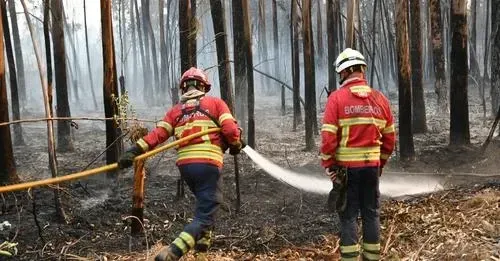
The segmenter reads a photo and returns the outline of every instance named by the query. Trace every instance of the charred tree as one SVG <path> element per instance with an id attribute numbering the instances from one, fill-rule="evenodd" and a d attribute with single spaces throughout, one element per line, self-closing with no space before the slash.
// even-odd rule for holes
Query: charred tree
<path id="1" fill-rule="evenodd" d="M 408 30 L 408 1 L 398 1 L 396 5 L 396 17 L 395 21 L 398 69 L 399 122 L 399 131 L 400 155 L 402 160 L 411 160 L 415 154 L 412 127 L 412 107 L 411 72 Z"/>
<path id="2" fill-rule="evenodd" d="M 196 28 L 194 22 L 196 18 L 193 14 L 193 1 L 189 0 L 180 0 L 179 3 L 179 43 L 181 66 L 181 72 L 183 73 L 191 67 L 196 67 Z"/>
<path id="3" fill-rule="evenodd" d="M 492 1 L 491 6 L 491 18 L 492 28 L 494 33 L 492 38 L 491 51 L 491 72 L 492 80 L 491 84 L 492 108 L 494 114 L 495 111 L 500 112 L 500 30 L 500 2 L 496 1 Z"/>
<path id="4" fill-rule="evenodd" d="M 358 22 L 358 0 L 350 0 L 347 4 L 347 13 L 346 30 L 345 47 L 348 48 L 356 49 L 356 25 Z"/>
<path id="5" fill-rule="evenodd" d="M 337 28 L 338 23 L 336 13 L 340 7 L 338 0 L 328 0 L 326 9 L 327 25 L 328 50 L 328 88 L 330 92 L 336 90 L 337 80 L 336 81 L 335 62 L 336 58 L 338 55 L 338 26 Z"/>
<path id="6" fill-rule="evenodd" d="M 300 103 L 300 71 L 299 48 L 299 16 L 298 9 L 297 0 L 291 0 L 291 21 L 290 30 L 291 52 L 292 75 L 293 89 L 293 119 L 293 130 L 296 131 L 299 124 L 302 124 L 301 112 Z"/>
<path id="7" fill-rule="evenodd" d="M 146 6 L 145 6 L 147 13 L 145 16 L 146 21 L 145 19 L 147 29 L 149 34 L 149 37 L 151 41 L 151 45 L 152 61 L 153 67 L 154 87 L 155 85 L 154 91 L 158 94 L 161 92 L 160 87 L 159 73 L 158 62 L 156 46 L 156 42 L 151 22 L 151 17 L 149 9 L 149 0 L 146 0 Z M 155 95 L 155 97 L 160 97 L 157 95 Z"/>
<path id="8" fill-rule="evenodd" d="M 373 89 L 374 83 L 375 62 L 376 50 L 377 29 L 376 25 L 379 24 L 376 22 L 377 16 L 377 12 L 378 0 L 374 0 L 373 3 L 372 24 L 372 36 L 371 53 L 372 51 L 371 66 L 369 67 L 370 71 L 370 78 L 369 82 Z M 380 81 L 378 84 L 380 85 Z"/>
<path id="9" fill-rule="evenodd" d="M 22 49 L 17 18 L 17 14 L 15 6 L 15 0 L 8 0 L 9 11 L 12 27 L 13 44 L 14 46 L 16 64 L 18 81 L 19 93 L 20 100 L 22 105 L 26 104 L 27 96 L 25 81 L 25 76 L 23 54 Z"/>
<path id="10" fill-rule="evenodd" d="M 24 0 L 20 0 L 23 8 L 35 53 L 42 89 L 44 104 L 46 118 L 52 118 L 53 114 L 52 107 L 52 90 L 49 86 L 46 78 L 45 77 L 47 73 L 41 58 L 41 54 L 38 42 L 34 39 L 37 39 L 32 25 L 30 16 Z M 47 123 L 47 139 L 48 145 L 49 165 L 51 172 L 53 178 L 58 176 L 56 152 L 54 138 L 53 122 L 49 120 Z M 67 218 L 63 207 L 61 203 L 59 192 L 59 186 L 56 185 L 53 191 L 54 193 L 54 201 L 57 217 L 59 221 L 67 223 Z M 50 16 L 48 12 L 51 3 L 47 0 L 44 3 L 44 24 L 48 25 L 48 23 Z M 44 36 L 48 31 L 48 27 L 44 30 Z M 47 41 L 46 36 L 44 41 Z"/>
<path id="11" fill-rule="evenodd" d="M 138 81 L 138 69 L 139 71 L 138 64 L 138 53 L 137 48 L 136 23 L 134 13 L 134 0 L 130 0 L 129 7 L 130 22 L 131 34 L 130 38 L 131 36 L 130 42 L 131 40 L 132 62 L 132 86 L 137 89 Z M 159 12 L 162 12 L 161 8 Z M 163 19 L 162 15 L 160 18 Z"/>
<path id="12" fill-rule="evenodd" d="M 315 75 L 314 50 L 312 30 L 311 7 L 311 0 L 304 0 L 302 8 L 303 28 L 303 47 L 304 73 L 305 95 L 305 132 L 306 150 L 308 151 L 314 149 L 314 134 L 318 131 L 314 129 L 317 124 L 316 103 L 316 91 Z"/>
<path id="13" fill-rule="evenodd" d="M 317 29 L 316 27 L 317 33 L 316 31 L 317 41 L 316 45 L 317 47 L 317 53 L 320 64 L 323 64 L 324 58 L 323 38 L 322 19 L 322 9 L 323 11 L 322 4 L 322 0 L 316 0 L 316 9 L 317 13 L 316 17 L 317 21 L 316 23 Z"/>
<path id="14" fill-rule="evenodd" d="M 66 69 L 66 55 L 64 31 L 62 4 L 62 0 L 51 0 L 52 26 L 53 47 L 54 52 L 53 56 L 54 60 L 55 77 L 56 85 L 56 97 L 57 101 L 56 112 L 57 117 L 71 117 L 69 102 Z M 58 141 L 57 144 L 58 151 L 73 151 L 74 149 L 71 134 L 71 128 L 70 121 L 58 121 L 57 134 Z"/>
<path id="15" fill-rule="evenodd" d="M 469 22 L 470 32 L 470 44 L 469 48 L 470 62 L 470 68 L 471 76 L 475 79 L 479 79 L 480 75 L 480 71 L 478 59 L 477 38 L 476 22 L 477 20 L 477 0 L 470 0 L 470 18 Z"/>
<path id="16" fill-rule="evenodd" d="M 430 8 L 431 24 L 432 43 L 434 71 L 435 79 L 435 91 L 437 95 L 437 102 L 441 113 L 445 114 L 449 112 L 448 103 L 448 90 L 447 86 L 446 77 L 445 59 L 443 47 L 443 30 L 441 14 L 441 7 L 440 0 L 430 0 L 429 7 Z"/>
<path id="17" fill-rule="evenodd" d="M 255 129 L 254 106 L 254 76 L 253 74 L 254 70 L 253 65 L 252 44 L 251 27 L 248 0 L 242 0 L 242 10 L 244 38 L 244 46 L 246 58 L 246 74 L 248 86 L 247 93 L 247 99 L 248 125 L 247 134 L 248 132 L 247 142 L 250 147 L 256 148 L 255 139 Z"/>
<path id="18" fill-rule="evenodd" d="M 266 1 L 262 0 L 258 0 L 258 42 L 257 47 L 258 45 L 258 51 L 257 53 L 264 67 L 266 72 L 271 72 L 268 60 L 269 56 L 268 51 L 267 37 L 266 10 Z M 269 78 L 265 77 L 261 77 L 261 85 L 266 92 L 271 95 L 275 95 L 277 92 L 277 88 L 270 87 L 272 84 Z"/>
<path id="19" fill-rule="evenodd" d="M 143 78 L 145 87 L 144 94 L 145 102 L 151 102 L 154 94 L 153 92 L 154 88 L 154 84 L 152 75 L 151 64 L 151 55 L 149 33 L 147 18 L 149 15 L 149 1 L 145 0 L 141 0 L 141 14 L 137 16 L 138 20 L 138 24 L 141 28 L 140 32 L 142 36 L 144 52 L 145 66 Z"/>
<path id="20" fill-rule="evenodd" d="M 221 97 L 229 106 L 231 111 L 234 112 L 234 99 L 232 89 L 231 71 L 231 67 L 229 61 L 229 57 L 227 41 L 226 25 L 225 10 L 224 6 L 221 0 L 210 0 L 210 6 L 216 42 L 217 55 L 218 69 L 220 88 Z"/>
<path id="21" fill-rule="evenodd" d="M 244 21 L 241 1 L 232 1 L 233 40 L 234 66 L 235 78 L 236 114 L 243 125 L 245 124 L 247 117 L 247 112 L 245 107 L 247 103 L 247 99 L 248 81 L 246 69 L 246 53 L 245 44 Z"/>
<path id="22" fill-rule="evenodd" d="M 273 49 L 274 55 L 274 72 L 275 76 L 279 77 L 280 75 L 280 53 L 279 46 L 278 17 L 277 0 L 272 0 L 273 26 L 273 37 L 274 51 Z M 285 86 L 281 84 L 281 115 L 285 116 L 286 112 L 286 107 L 285 98 L 286 100 L 285 91 Z"/>
<path id="23" fill-rule="evenodd" d="M 84 8 L 84 21 L 85 39 L 86 53 L 87 63 L 89 78 L 89 83 L 92 95 L 94 98 L 93 100 L 94 104 L 94 108 L 96 111 L 98 107 L 97 103 L 97 101 L 95 98 L 95 91 L 92 73 L 92 69 L 91 65 L 88 38 L 87 18 L 86 9 L 86 0 L 84 0 L 83 4 Z"/>
<path id="24" fill-rule="evenodd" d="M 139 12 L 137 0 L 134 0 L 134 8 L 137 25 L 137 29 L 139 42 L 138 45 L 140 50 L 140 54 L 143 74 L 142 77 L 145 87 L 143 91 L 142 89 L 143 97 L 143 101 L 147 103 L 149 101 L 150 97 L 148 96 L 151 91 L 150 92 L 151 85 L 147 86 L 149 79 L 149 74 L 145 51 L 143 37 L 143 32 L 142 34 L 143 29 L 141 25 L 140 13 Z"/>
<path id="25" fill-rule="evenodd" d="M 18 180 L 13 152 L 11 136 L 9 125 L 0 126 L 0 183 L 5 184 L 10 182 L 14 182 Z M 5 122 L 9 122 L 8 100 L 7 93 L 7 88 L 5 74 L 4 42 L 2 37 L 0 37 L 0 123 Z M 2 0 L 2 9 L 0 23 L 6 20 L 5 4 Z M 2 26 L 0 26 L 0 35 L 4 34 Z M 9 77 L 15 77 L 15 74 Z"/>
<path id="26" fill-rule="evenodd" d="M 170 85 L 167 80 L 167 74 L 168 70 L 167 65 L 167 48 L 165 40 L 165 36 L 164 7 L 165 3 L 164 0 L 160 0 L 159 3 L 159 9 L 160 37 L 159 41 L 160 45 L 160 64 L 161 62 L 160 71 L 160 83 L 162 96 L 166 96 L 167 85 L 168 86 Z"/>
<path id="27" fill-rule="evenodd" d="M 3 31 L 8 64 L 9 69 L 9 73 L 11 95 L 12 109 L 13 120 L 20 120 L 20 112 L 19 95 L 17 79 L 17 74 L 13 51 L 12 43 L 11 41 L 9 23 L 7 14 L 7 10 L 5 1 L 0 1 L 0 6 L 2 14 Z M 14 145 L 24 145 L 23 133 L 21 124 L 13 124 L 14 138 Z"/>
<path id="28" fill-rule="evenodd" d="M 420 1 L 410 1 L 410 12 L 411 50 L 410 57 L 411 55 L 411 65 L 412 71 L 411 78 L 413 110 L 412 108 L 413 116 L 412 115 L 413 122 L 412 126 L 413 128 L 413 133 L 423 133 L 427 131 L 426 120 L 426 113 L 424 97 L 423 80 L 422 46 L 422 39 L 420 11 Z"/>
<path id="29" fill-rule="evenodd" d="M 450 70 L 451 68 L 450 111 L 450 145 L 464 145 L 470 143 L 469 118 L 467 85 L 468 79 L 468 66 L 467 47 L 468 43 L 467 30 L 467 0 L 452 0 L 451 17 L 452 42 L 451 49 L 451 63 Z"/>
<path id="30" fill-rule="evenodd" d="M 107 118 L 113 117 L 117 114 L 118 110 L 113 100 L 113 96 L 118 97 L 116 65 L 115 59 L 114 48 L 112 17 L 111 0 L 100 0 L 101 15 L 102 37 L 103 65 L 103 92 L 105 116 Z M 115 121 L 106 121 L 106 147 L 110 147 L 110 149 L 106 151 L 106 160 L 107 164 L 111 164 L 117 162 L 118 158 L 119 144 L 112 144 L 118 137 L 117 125 Z M 115 177 L 114 173 L 109 173 L 108 177 L 113 178 Z"/>

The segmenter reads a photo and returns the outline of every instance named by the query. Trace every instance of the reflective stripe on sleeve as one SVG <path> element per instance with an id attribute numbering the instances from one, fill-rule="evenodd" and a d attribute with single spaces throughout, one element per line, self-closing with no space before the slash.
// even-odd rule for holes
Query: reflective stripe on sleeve
<path id="1" fill-rule="evenodd" d="M 160 121 L 157 123 L 157 127 L 160 127 L 164 129 L 168 132 L 169 135 L 172 135 L 173 131 L 173 127 L 168 123 L 164 121 Z"/>
<path id="2" fill-rule="evenodd" d="M 338 129 L 339 128 L 335 125 L 331 124 L 323 124 L 321 128 L 321 131 L 332 132 L 330 133 L 336 134 Z"/>
<path id="3" fill-rule="evenodd" d="M 325 161 L 330 159 L 334 156 L 330 155 L 321 153 L 320 156 L 321 160 L 324 160 Z"/>
<path id="4" fill-rule="evenodd" d="M 382 130 L 382 134 L 387 134 L 395 132 L 395 127 L 393 123 L 392 125 L 391 125 L 387 127 Z"/>
<path id="5" fill-rule="evenodd" d="M 234 120 L 235 120 L 231 113 L 223 113 L 219 118 L 219 122 L 221 125 L 223 121 L 224 123 L 224 121 L 229 119 Z"/>
<path id="6" fill-rule="evenodd" d="M 380 159 L 385 160 L 389 159 L 390 155 L 390 154 L 381 153 L 380 155 Z"/>
<path id="7" fill-rule="evenodd" d="M 136 143 L 144 152 L 149 151 L 149 146 L 147 142 L 143 139 L 141 139 L 143 138 L 139 139 Z"/>

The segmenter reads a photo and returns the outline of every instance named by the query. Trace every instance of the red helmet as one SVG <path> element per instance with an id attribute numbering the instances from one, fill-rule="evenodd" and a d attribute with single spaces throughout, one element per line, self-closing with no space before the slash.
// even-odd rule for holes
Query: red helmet
<path id="1" fill-rule="evenodd" d="M 205 92 L 207 92 L 211 89 L 211 85 L 206 74 L 203 70 L 193 67 L 191 67 L 191 68 L 184 72 L 184 73 L 181 78 L 180 83 L 180 88 L 181 90 L 190 85 L 187 85 L 186 83 L 193 80 L 197 82 L 202 84 L 205 88 Z"/>

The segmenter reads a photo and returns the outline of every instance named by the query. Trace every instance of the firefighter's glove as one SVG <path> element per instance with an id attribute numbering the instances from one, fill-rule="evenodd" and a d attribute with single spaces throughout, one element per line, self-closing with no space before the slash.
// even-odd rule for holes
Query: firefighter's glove
<path id="1" fill-rule="evenodd" d="M 229 146 L 229 151 L 230 155 L 236 155 L 240 153 L 242 148 L 244 148 L 244 146 L 246 146 L 243 141 L 240 141 L 236 143 Z"/>
<path id="2" fill-rule="evenodd" d="M 379 167 L 378 172 L 378 176 L 381 177 L 383 172 L 383 168 L 381 167 Z"/>
<path id="3" fill-rule="evenodd" d="M 342 168 L 335 165 L 325 169 L 325 175 L 329 177 L 333 182 L 335 182 L 339 176 L 338 174 L 342 171 Z"/>
<path id="4" fill-rule="evenodd" d="M 142 154 L 143 152 L 141 148 L 137 145 L 134 145 L 125 152 L 121 157 L 118 162 L 119 169 L 123 169 L 131 167 L 133 164 L 134 158 Z"/>

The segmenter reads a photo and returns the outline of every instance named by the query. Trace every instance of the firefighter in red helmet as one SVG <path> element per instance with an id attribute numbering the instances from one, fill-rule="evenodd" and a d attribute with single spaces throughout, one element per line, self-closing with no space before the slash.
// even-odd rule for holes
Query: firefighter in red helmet
<path id="1" fill-rule="evenodd" d="M 205 255 L 211 243 L 211 235 L 215 219 L 215 215 L 221 202 L 220 178 L 224 151 L 228 148 L 231 155 L 237 155 L 245 145 L 241 140 L 241 130 L 226 104 L 222 99 L 205 95 L 212 87 L 204 70 L 192 67 L 183 74 L 180 83 L 180 89 L 182 94 L 180 102 L 168 111 L 162 121 L 158 122 L 157 127 L 141 139 L 123 155 L 119 162 L 119 167 L 124 168 L 132 166 L 134 157 L 152 149 L 172 136 L 180 139 L 195 133 L 212 128 L 221 128 L 220 132 L 210 133 L 179 145 L 177 149 L 178 157 L 176 163 L 180 171 L 182 178 L 196 197 L 196 209 L 194 218 L 168 247 L 164 247 L 156 257 L 154 261 L 166 261 L 177 260 L 191 249 L 194 249 L 198 260 L 205 260 Z"/>

